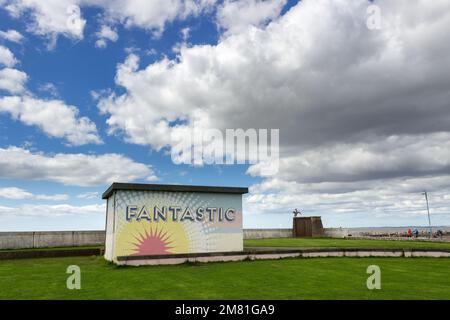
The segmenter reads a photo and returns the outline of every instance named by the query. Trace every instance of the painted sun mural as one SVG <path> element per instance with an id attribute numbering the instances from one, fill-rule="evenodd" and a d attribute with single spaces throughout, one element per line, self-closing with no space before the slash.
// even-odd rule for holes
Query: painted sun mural
<path id="1" fill-rule="evenodd" d="M 157 227 L 150 230 L 151 231 L 145 230 L 145 234 L 140 234 L 137 236 L 135 236 L 136 241 L 135 243 L 135 250 L 136 252 L 132 255 L 156 255 L 169 254 L 171 253 L 170 249 L 172 249 L 171 243 L 170 236 L 167 231 L 163 231 L 163 229 L 157 230 Z"/>
<path id="2" fill-rule="evenodd" d="M 241 196 L 237 195 L 177 192 L 170 192 L 119 190 L 114 196 L 110 209 L 114 213 L 108 225 L 114 232 L 108 236 L 111 244 L 108 248 L 108 253 L 111 260 L 121 257 L 130 256 L 142 256 L 231 251 L 242 251 L 242 211 Z M 205 212 L 203 220 L 194 215 L 192 219 L 181 220 L 183 209 L 188 208 L 197 215 L 198 208 L 210 208 L 235 208 L 235 219 L 231 221 L 224 218 L 220 221 L 217 214 L 208 220 Z M 164 218 L 155 219 L 155 206 L 162 212 L 166 206 L 166 213 L 172 205 L 181 209 L 176 220 L 171 213 Z M 139 217 L 145 206 L 148 215 Z M 136 208 L 130 212 L 129 208 Z"/>
<path id="3" fill-rule="evenodd" d="M 160 223 L 142 221 L 127 223 L 119 236 L 116 249 L 117 255 L 128 255 L 132 256 L 149 255 L 160 255 L 186 252 L 188 249 L 188 238 L 182 224 L 170 222 Z"/>

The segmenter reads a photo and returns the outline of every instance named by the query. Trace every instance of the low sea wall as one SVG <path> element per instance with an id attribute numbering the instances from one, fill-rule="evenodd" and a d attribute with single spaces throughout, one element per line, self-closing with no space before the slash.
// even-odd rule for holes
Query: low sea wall
<path id="1" fill-rule="evenodd" d="M 244 235 L 244 239 L 254 239 L 275 238 L 287 238 L 292 237 L 293 233 L 291 228 L 283 228 L 279 229 L 243 229 Z M 326 237 L 339 238 L 343 238 L 347 237 L 349 233 L 348 229 L 342 228 L 324 228 L 324 232 L 323 236 Z"/>
<path id="2" fill-rule="evenodd" d="M 243 235 L 244 239 L 253 239 L 274 238 L 285 238 L 292 237 L 292 229 L 290 228 L 280 228 L 276 229 L 243 229 Z"/>
<path id="3" fill-rule="evenodd" d="M 324 237 L 337 238 L 344 238 L 348 237 L 349 233 L 349 230 L 346 228 L 324 228 Z"/>
<path id="4" fill-rule="evenodd" d="M 0 249 L 21 249 L 34 248 L 57 247 L 69 247 L 90 246 L 103 245 L 105 241 L 105 231 L 50 231 L 48 232 L 0 232 Z"/>
<path id="5" fill-rule="evenodd" d="M 20 249 L 35 248 L 58 247 L 70 247 L 91 246 L 104 245 L 105 239 L 105 231 L 70 231 L 28 232 L 0 232 L 0 249 Z M 279 228 L 275 229 L 243 229 L 244 239 L 282 238 L 292 237 L 292 229 L 288 228 Z M 324 228 L 324 237 L 333 237 L 342 238 L 347 236 L 349 230 L 340 228 Z"/>

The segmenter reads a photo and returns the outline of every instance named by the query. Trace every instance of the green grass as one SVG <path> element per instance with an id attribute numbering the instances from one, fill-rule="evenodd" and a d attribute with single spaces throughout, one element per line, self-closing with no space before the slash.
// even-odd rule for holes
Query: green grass
<path id="1" fill-rule="evenodd" d="M 316 238 L 315 238 L 273 238 L 269 239 L 264 239 L 244 240 L 244 246 L 271 247 L 288 247 L 311 248 L 335 248 L 339 247 L 346 248 L 388 248 L 409 249 L 413 248 L 432 249 L 450 249 L 450 242 L 435 242 L 425 241 L 403 240 L 375 240 L 369 239 L 365 240 L 355 239 Z M 64 250 L 89 249 L 103 249 L 103 246 L 82 246 L 78 247 L 55 247 L 41 248 L 19 249 L 0 249 L 0 252 L 23 251 L 41 251 Z"/>
<path id="2" fill-rule="evenodd" d="M 373 248 L 396 249 L 450 249 L 450 242 L 437 242 L 425 241 L 403 240 L 375 240 L 369 239 L 365 240 L 355 239 L 316 238 L 274 238 L 270 239 L 264 239 L 244 240 L 244 246 L 273 247 L 287 247 L 310 248 Z"/>
<path id="3" fill-rule="evenodd" d="M 0 299 L 450 299 L 450 259 L 444 258 L 306 258 L 275 260 L 251 261 L 169 266 L 118 267 L 104 261 L 102 257 L 71 257 L 67 258 L 49 258 L 0 261 Z M 366 267 L 374 264 L 381 267 L 382 290 L 367 290 L 366 285 Z M 75 264 L 81 268 L 81 290 L 66 290 L 66 267 Z"/>

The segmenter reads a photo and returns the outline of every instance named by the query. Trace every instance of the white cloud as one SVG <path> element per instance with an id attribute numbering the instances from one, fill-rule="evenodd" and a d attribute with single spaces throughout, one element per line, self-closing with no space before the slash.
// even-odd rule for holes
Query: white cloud
<path id="1" fill-rule="evenodd" d="M 34 199 L 39 200 L 44 200 L 59 201 L 63 201 L 69 199 L 69 196 L 65 194 L 46 195 L 44 195 L 38 194 L 37 196 L 36 194 Z"/>
<path id="2" fill-rule="evenodd" d="M 84 27 L 87 21 L 82 17 L 78 4 L 79 0 L 50 0 L 46 1 L 34 0 L 20 1 L 22 0 L 12 0 L 6 2 L 4 8 L 9 12 L 12 17 L 18 18 L 22 18 L 28 15 L 31 17 L 31 21 L 28 23 L 27 30 L 32 33 L 43 36 L 53 37 L 52 41 L 55 41 L 57 36 L 61 34 L 67 37 L 75 39 L 82 39 Z"/>
<path id="3" fill-rule="evenodd" d="M 428 225 L 425 199 L 421 192 L 426 188 L 429 192 L 433 225 L 447 225 L 450 218 L 450 208 L 448 204 L 450 190 L 448 181 L 450 176 L 446 175 L 439 177 L 405 178 L 399 178 L 388 180 L 376 180 L 361 182 L 323 183 L 308 183 L 288 182 L 276 179 L 269 179 L 250 188 L 250 193 L 244 200 L 244 210 L 248 215 L 271 214 L 279 215 L 280 220 L 291 221 L 292 209 L 297 208 L 307 215 L 321 215 L 326 226 L 336 227 L 341 226 L 353 227 L 368 226 Z"/>
<path id="4" fill-rule="evenodd" d="M 195 120 L 205 127 L 220 128 L 280 128 L 285 153 L 290 146 L 304 149 L 336 142 L 349 142 L 384 136 L 422 133 L 448 130 L 450 116 L 446 112 L 450 95 L 444 84 L 450 83 L 450 77 L 443 71 L 450 63 L 445 52 L 450 51 L 450 41 L 442 41 L 436 37 L 450 27 L 449 2 L 439 2 L 438 7 L 421 1 L 419 9 L 403 0 L 398 2 L 379 1 L 386 24 L 396 24 L 396 28 L 388 28 L 373 32 L 366 28 L 366 15 L 367 1 L 304 0 L 282 17 L 262 29 L 249 29 L 242 33 L 223 39 L 216 45 L 195 45 L 191 47 L 182 47 L 178 57 L 172 61 L 166 58 L 140 69 L 138 56 L 132 54 L 117 68 L 116 83 L 125 89 L 125 94 L 107 96 L 99 104 L 100 110 L 109 115 L 108 122 L 112 130 L 123 130 L 128 141 L 140 144 L 148 144 L 158 148 L 168 143 L 167 137 L 174 128 L 170 124 L 177 120 L 192 124 Z M 411 19 L 418 11 L 424 12 L 421 22 Z"/>
<path id="5" fill-rule="evenodd" d="M 70 197 L 66 194 L 56 194 L 52 195 L 38 194 L 34 194 L 23 189 L 15 187 L 7 187 L 5 188 L 0 188 L 0 197 L 2 198 L 18 200 L 29 199 L 41 200 L 62 201 L 66 200 Z"/>
<path id="6" fill-rule="evenodd" d="M 8 93 L 14 94 L 21 93 L 25 91 L 25 83 L 27 82 L 28 78 L 27 74 L 23 72 L 16 69 L 10 68 L 0 69 L 0 90 L 4 90 L 10 92 Z"/>
<path id="7" fill-rule="evenodd" d="M 112 29 L 111 27 L 104 25 L 103 25 L 100 30 L 100 31 L 95 34 L 98 38 L 98 39 L 95 44 L 97 48 L 98 47 L 101 48 L 105 48 L 107 45 L 107 40 L 112 41 L 110 42 L 115 42 L 117 41 L 119 37 L 117 31 Z"/>
<path id="8" fill-rule="evenodd" d="M 43 180 L 57 182 L 67 185 L 88 186 L 96 186 L 105 185 L 115 182 L 134 181 L 138 179 L 144 179 L 155 176 L 151 166 L 136 162 L 122 155 L 118 154 L 89 155 L 87 154 L 65 154 L 61 153 L 53 155 L 48 155 L 41 153 L 34 153 L 26 149 L 15 147 L 10 147 L 5 149 L 0 148 L 0 178 L 13 179 Z"/>
<path id="9" fill-rule="evenodd" d="M 6 31 L 1 31 L 0 29 L 0 38 L 2 38 L 11 41 L 11 42 L 20 43 L 22 42 L 24 38 L 22 34 L 15 30 L 10 29 Z"/>
<path id="10" fill-rule="evenodd" d="M 148 182 L 154 182 L 160 180 L 158 179 L 160 178 L 155 175 L 151 175 L 147 177 L 144 179 Z"/>
<path id="11" fill-rule="evenodd" d="M 190 16 L 195 16 L 212 7 L 216 0 L 173 0 L 169 2 L 165 0 L 144 1 L 136 0 L 104 0 L 86 1 L 101 7 L 105 10 L 105 15 L 110 19 L 114 21 L 118 21 L 129 27 L 133 26 L 143 28 L 160 34 L 164 29 L 165 25 L 175 20 L 180 20 L 185 19 Z"/>
<path id="12" fill-rule="evenodd" d="M 6 188 L 0 188 L 0 197 L 8 199 L 28 199 L 33 198 L 33 194 L 23 189 L 18 188 L 14 187 L 10 187 Z"/>
<path id="13" fill-rule="evenodd" d="M 13 119 L 17 119 L 27 125 L 33 125 L 37 126 L 47 134 L 52 137 L 63 138 L 67 140 L 70 145 L 81 145 L 91 143 L 99 144 L 102 143 L 101 139 L 98 135 L 96 125 L 86 117 L 79 117 L 77 108 L 70 105 L 66 105 L 62 100 L 48 100 L 35 98 L 28 96 L 9 96 L 0 98 L 0 112 L 9 113 Z"/>
<path id="14" fill-rule="evenodd" d="M 150 1 L 132 0 L 49 0 L 45 1 L 37 0 L 9 0 L 4 7 L 13 17 L 20 18 L 28 14 L 32 17 L 27 30 L 35 34 L 52 37 L 53 43 L 58 35 L 63 35 L 70 38 L 77 39 L 82 39 L 86 21 L 83 17 L 82 12 L 83 8 L 88 7 L 100 8 L 103 12 L 104 19 L 110 21 L 121 23 L 128 27 L 138 27 L 146 29 L 159 34 L 163 31 L 166 24 L 178 19 L 184 19 L 190 16 L 195 16 L 212 7 L 216 0 L 172 0 L 168 2 L 167 0 L 154 0 Z"/>
<path id="15" fill-rule="evenodd" d="M 17 216 L 24 217 L 22 216 L 39 217 L 78 216 L 95 215 L 104 215 L 105 211 L 105 205 L 103 204 L 88 205 L 82 206 L 75 206 L 67 204 L 50 205 L 34 204 L 28 204 L 15 207 L 0 206 L 0 216 Z"/>
<path id="16" fill-rule="evenodd" d="M 383 140 L 379 139 L 370 143 L 337 144 L 333 146 L 314 149 L 283 158 L 280 162 L 280 170 L 276 177 L 271 178 L 251 187 L 251 195 L 247 199 L 248 211 L 255 214 L 259 212 L 274 213 L 289 213 L 294 207 L 300 207 L 309 215 L 324 215 L 328 224 L 334 226 L 344 225 L 353 226 L 427 225 L 424 197 L 421 193 L 426 190 L 431 194 L 433 225 L 448 225 L 450 217 L 449 195 L 450 191 L 450 132 L 409 136 L 391 136 Z M 249 167 L 248 173 L 259 176 L 257 165 Z"/>
<path id="17" fill-rule="evenodd" d="M 369 211 L 383 218 L 382 210 L 390 211 L 383 202 L 375 206 L 360 206 L 366 210 L 355 208 L 369 199 L 370 192 L 359 189 L 378 187 L 366 181 L 393 184 L 388 201 L 397 209 L 396 197 L 400 198 L 403 212 L 407 215 L 409 200 L 402 187 L 406 179 L 431 179 L 447 177 L 449 170 L 449 153 L 450 115 L 448 108 L 450 79 L 449 70 L 450 32 L 450 2 L 442 0 L 433 2 L 419 1 L 413 6 L 406 0 L 376 0 L 382 11 L 382 29 L 370 31 L 366 25 L 368 0 L 303 0 L 281 17 L 264 26 L 248 28 L 221 39 L 217 45 L 182 46 L 175 60 L 164 58 L 143 68 L 139 68 L 139 56 L 132 54 L 117 68 L 116 83 L 124 89 L 124 93 L 107 95 L 99 101 L 99 109 L 107 115 L 110 132 L 123 132 L 126 141 L 159 149 L 171 145 L 170 135 L 184 125 L 205 128 L 280 128 L 280 175 L 273 178 L 281 183 L 312 187 L 317 192 L 315 197 L 299 197 L 300 193 L 286 194 L 279 190 L 267 198 L 265 210 L 279 211 L 304 203 L 311 203 L 330 212 L 342 212 L 344 203 L 351 202 L 348 211 L 357 212 L 363 217 Z M 332 200 L 338 193 L 343 200 L 333 205 Z M 248 172 L 258 176 L 257 167 L 252 167 Z M 448 192 L 450 186 L 444 182 L 441 191 Z M 450 211 L 449 206 L 440 208 L 442 212 Z M 349 189 L 354 193 L 347 199 Z"/>
<path id="18" fill-rule="evenodd" d="M 217 22 L 219 27 L 224 30 L 226 35 L 241 33 L 251 26 L 259 27 L 278 17 L 287 0 L 226 0 L 217 8 Z"/>
<path id="19" fill-rule="evenodd" d="M 378 138 L 371 142 L 345 143 L 314 148 L 283 157 L 280 161 L 280 169 L 277 177 L 287 181 L 300 181 L 304 183 L 337 182 L 355 182 L 376 179 L 391 179 L 401 177 L 414 177 L 447 174 L 450 170 L 450 132 L 444 132 L 430 134 L 391 136 L 384 139 Z M 260 164 L 250 166 L 248 173 L 254 176 L 260 176 Z"/>
<path id="20" fill-rule="evenodd" d="M 106 48 L 107 44 L 107 41 L 104 39 L 99 39 L 95 42 L 95 46 L 98 48 Z"/>
<path id="21" fill-rule="evenodd" d="M 0 45 L 0 66 L 2 65 L 8 67 L 12 67 L 16 64 L 18 63 L 17 59 L 15 58 L 13 53 L 7 48 L 3 46 Z"/>
<path id="22" fill-rule="evenodd" d="M 117 41 L 118 37 L 118 36 L 117 32 L 110 27 L 105 25 L 103 26 L 102 26 L 100 31 L 97 34 L 99 37 L 108 39 L 109 40 L 113 42 Z"/>
<path id="23" fill-rule="evenodd" d="M 181 29 L 181 34 L 184 42 L 186 42 L 188 40 L 191 30 L 189 27 L 186 27 Z"/>
<path id="24" fill-rule="evenodd" d="M 99 193 L 97 192 L 87 192 L 85 193 L 84 193 L 77 195 L 77 198 L 82 199 L 99 199 L 100 197 Z"/>
<path id="25" fill-rule="evenodd" d="M 59 95 L 57 87 L 52 83 L 47 82 L 49 83 L 44 83 L 40 85 L 39 84 L 38 90 L 42 92 L 46 93 L 53 97 L 58 97 Z"/>

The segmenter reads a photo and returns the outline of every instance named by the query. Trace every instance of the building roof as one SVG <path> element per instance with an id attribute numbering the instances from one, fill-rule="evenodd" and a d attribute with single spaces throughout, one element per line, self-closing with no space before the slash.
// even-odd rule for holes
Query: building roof
<path id="1" fill-rule="evenodd" d="M 192 192 L 215 193 L 238 194 L 243 194 L 248 193 L 248 188 L 240 187 L 230 187 L 208 186 L 177 185 L 157 184 L 146 184 L 124 183 L 118 183 L 114 182 L 103 194 L 101 199 L 106 199 L 110 197 L 112 193 L 116 190 L 123 190 L 146 191 L 160 191 L 183 192 Z"/>

